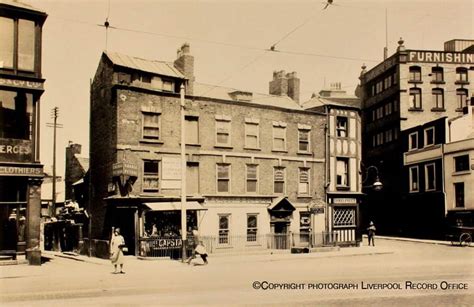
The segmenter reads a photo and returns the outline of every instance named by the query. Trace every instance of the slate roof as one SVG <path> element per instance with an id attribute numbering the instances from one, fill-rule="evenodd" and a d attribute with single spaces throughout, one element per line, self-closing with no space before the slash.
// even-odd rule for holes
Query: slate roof
<path id="1" fill-rule="evenodd" d="M 115 65 L 129 68 L 158 75 L 174 77 L 174 78 L 187 79 L 178 69 L 174 67 L 173 63 L 163 61 L 149 60 L 131 56 L 126 55 L 115 52 L 108 52 L 103 52 L 112 62 Z"/>
<path id="2" fill-rule="evenodd" d="M 359 98 L 355 97 L 326 97 L 316 96 L 307 101 L 302 104 L 303 109 L 309 109 L 322 106 L 329 105 L 346 107 L 350 107 L 360 109 L 361 107 L 361 102 Z"/>

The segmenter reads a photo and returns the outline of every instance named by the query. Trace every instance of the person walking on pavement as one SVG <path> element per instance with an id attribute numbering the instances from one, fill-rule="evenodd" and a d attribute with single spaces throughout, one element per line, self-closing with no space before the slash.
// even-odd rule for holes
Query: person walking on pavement
<path id="1" fill-rule="evenodd" d="M 193 238 L 193 250 L 192 255 L 188 258 L 187 262 L 188 266 L 194 258 L 195 259 L 197 254 L 200 255 L 206 266 L 208 263 L 207 258 L 208 256 L 205 248 L 202 241 L 200 239 L 199 232 L 195 229 L 194 228 L 192 232 Z"/>
<path id="2" fill-rule="evenodd" d="M 368 234 L 368 246 L 370 246 L 372 241 L 372 246 L 375 246 L 374 240 L 376 229 L 373 222 L 372 221 L 369 223 L 369 227 L 367 228 Z"/>
<path id="3" fill-rule="evenodd" d="M 111 255 L 110 259 L 112 263 L 114 266 L 114 274 L 119 274 L 117 273 L 126 274 L 123 270 L 124 258 L 123 250 L 125 247 L 125 241 L 122 235 L 120 235 L 120 229 L 116 227 L 113 231 L 112 237 L 110 243 L 110 255 Z M 117 271 L 117 266 L 119 265 L 120 267 L 120 272 Z"/>

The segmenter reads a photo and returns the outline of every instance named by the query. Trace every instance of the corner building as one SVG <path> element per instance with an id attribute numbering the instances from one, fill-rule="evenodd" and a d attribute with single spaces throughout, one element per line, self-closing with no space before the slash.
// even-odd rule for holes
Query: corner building
<path id="1" fill-rule="evenodd" d="M 474 53 L 472 40 L 452 40 L 445 43 L 444 50 L 440 51 L 406 49 L 401 39 L 396 53 L 368 71 L 363 67 L 361 79 L 363 134 L 363 157 L 365 166 L 374 166 L 378 168 L 380 179 L 383 183 L 383 188 L 379 193 L 369 189 L 365 190 L 367 194 L 364 216 L 369 220 L 373 220 L 380 232 L 402 235 L 421 236 L 431 231 L 417 231 L 421 228 L 438 227 L 424 217 L 432 215 L 426 211 L 430 207 L 409 205 L 406 193 L 410 184 L 403 174 L 403 157 L 404 147 L 401 132 L 444 117 L 450 119 L 463 115 L 463 109 L 467 106 L 469 97 L 473 94 L 473 83 Z M 417 133 L 423 133 L 424 135 L 412 140 L 413 145 L 417 143 L 415 150 L 427 150 L 438 143 L 435 139 L 439 133 L 430 128 Z M 435 193 L 438 191 L 427 191 L 424 193 Z M 417 140 L 430 140 L 421 143 Z"/>
<path id="2" fill-rule="evenodd" d="M 39 132 L 40 98 L 44 90 L 44 80 L 41 73 L 41 59 L 42 27 L 47 17 L 46 13 L 16 1 L 0 0 L 0 35 L 1 39 L 0 48 L 0 222 L 2 226 L 0 230 L 0 253 L 15 258 L 17 254 L 26 254 L 30 264 L 40 264 L 40 238 L 41 186 L 43 174 L 43 167 L 39 161 Z"/>
<path id="3" fill-rule="evenodd" d="M 299 98 L 299 80 L 295 73 L 275 72 L 269 86 L 271 94 L 261 94 L 195 82 L 194 61 L 189 45 L 185 44 L 178 50 L 177 59 L 173 62 L 152 61 L 110 52 L 102 55 L 91 89 L 91 139 L 90 168 L 93 193 L 91 202 L 93 238 L 108 239 L 112 227 L 120 227 L 132 255 L 151 256 L 160 246 L 148 244 L 151 238 L 159 238 L 164 245 L 175 246 L 180 243 L 180 184 L 180 85 L 186 85 L 185 114 L 187 224 L 189 233 L 192 228 L 198 228 L 210 252 L 233 249 L 286 248 L 322 244 L 325 227 L 324 211 L 313 214 L 311 208 L 317 206 L 317 199 L 325 199 L 324 180 L 325 173 L 324 114 L 306 111 L 296 102 Z"/>

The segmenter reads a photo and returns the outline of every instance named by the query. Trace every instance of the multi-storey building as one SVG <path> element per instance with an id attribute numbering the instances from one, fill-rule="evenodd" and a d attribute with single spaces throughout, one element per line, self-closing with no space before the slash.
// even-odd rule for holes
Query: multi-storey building
<path id="1" fill-rule="evenodd" d="M 232 248 L 289 247 L 289 240 L 296 245 L 308 245 L 326 230 L 324 215 L 326 208 L 316 201 L 325 199 L 324 182 L 325 171 L 324 114 L 303 110 L 297 102 L 299 98 L 299 80 L 295 73 L 275 72 L 269 85 L 271 94 L 261 94 L 194 82 L 194 60 L 187 43 L 179 49 L 177 58 L 173 63 L 147 60 L 106 51 L 102 56 L 91 89 L 91 132 L 90 173 L 93 193 L 91 207 L 93 237 L 109 238 L 111 227 L 120 227 L 132 253 L 143 254 L 143 245 L 139 243 L 140 239 L 150 235 L 165 239 L 180 237 L 180 185 L 181 179 L 180 144 L 181 140 L 180 109 L 180 86 L 185 85 L 185 118 L 187 219 L 188 231 L 196 226 L 203 237 L 214 239 L 207 248 Z M 172 245 L 178 243 L 170 239 L 159 242 Z M 268 242 L 266 236 L 274 234 L 275 242 Z"/>
<path id="2" fill-rule="evenodd" d="M 409 229 L 416 236 L 416 225 L 409 225 L 410 221 L 416 221 L 414 213 L 403 196 L 403 188 L 399 181 L 403 176 L 403 147 L 400 132 L 436 119 L 444 117 L 452 118 L 462 114 L 462 108 L 466 106 L 468 97 L 472 94 L 472 87 L 474 56 L 470 47 L 474 42 L 455 40 L 445 43 L 445 51 L 409 50 L 405 48 L 401 39 L 396 53 L 367 72 L 364 65 L 360 78 L 361 82 L 363 132 L 363 149 L 364 165 L 376 167 L 384 187 L 380 192 L 367 191 L 367 208 L 365 215 L 376 223 L 380 232 L 404 234 Z"/>
<path id="3" fill-rule="evenodd" d="M 325 201 L 328 205 L 327 216 L 327 227 L 329 231 L 336 234 L 335 238 L 339 244 L 357 244 L 361 241 L 359 205 L 361 201 L 362 193 L 361 189 L 362 185 L 360 171 L 362 146 L 361 137 L 360 98 L 349 95 L 341 88 L 341 83 L 333 83 L 330 88 L 322 90 L 302 105 L 304 109 L 317 111 L 326 114 L 325 140 L 326 144 L 326 180 L 325 184 L 327 197 Z"/>
<path id="4" fill-rule="evenodd" d="M 7 254 L 26 253 L 31 264 L 40 264 L 40 252 L 39 247 L 40 235 L 41 185 L 43 174 L 43 168 L 39 161 L 39 112 L 40 98 L 44 90 L 44 80 L 41 73 L 41 59 L 42 27 L 47 15 L 41 11 L 16 1 L 0 0 L 0 35 L 2 39 L 0 45 L 0 222 L 3 226 L 0 230 L 0 251 Z"/>

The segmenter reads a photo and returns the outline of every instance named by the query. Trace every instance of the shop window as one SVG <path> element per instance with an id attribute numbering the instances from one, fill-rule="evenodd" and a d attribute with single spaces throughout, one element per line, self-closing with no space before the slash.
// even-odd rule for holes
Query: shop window
<path id="1" fill-rule="evenodd" d="M 299 129 L 298 132 L 298 145 L 299 143 L 298 151 L 303 153 L 306 152 L 310 152 L 310 130 L 303 129 Z"/>
<path id="2" fill-rule="evenodd" d="M 195 195 L 199 194 L 200 191 L 199 186 L 199 163 L 195 162 L 187 162 L 186 184 L 186 191 L 188 195 Z"/>
<path id="3" fill-rule="evenodd" d="M 159 189 L 159 161 L 155 160 L 145 160 L 144 162 L 143 175 L 143 185 L 142 190 L 145 192 L 157 192 Z"/>
<path id="4" fill-rule="evenodd" d="M 346 227 L 350 226 L 352 227 L 356 226 L 356 210 L 353 208 L 351 208 L 335 207 L 333 213 L 333 223 L 334 227 Z"/>
<path id="5" fill-rule="evenodd" d="M 468 90 L 466 89 L 458 89 L 456 90 L 457 100 L 457 108 L 461 109 L 465 106 L 468 106 L 468 102 L 467 100 L 468 94 Z"/>
<path id="6" fill-rule="evenodd" d="M 275 167 L 274 170 L 274 193 L 277 194 L 284 194 L 285 192 L 285 168 L 283 167 Z"/>
<path id="7" fill-rule="evenodd" d="M 410 98 L 410 108 L 413 109 L 421 109 L 422 107 L 422 102 L 421 97 L 422 99 L 421 93 L 421 89 L 419 88 L 410 88 L 409 92 Z"/>
<path id="8" fill-rule="evenodd" d="M 310 195 L 310 169 L 308 168 L 299 168 L 299 174 L 298 191 L 298 195 L 302 196 L 306 195 L 306 196 Z"/>
<path id="9" fill-rule="evenodd" d="M 469 171 L 470 162 L 469 155 L 467 154 L 463 155 L 462 155 L 454 157 L 455 168 L 455 172 L 458 172 Z"/>
<path id="10" fill-rule="evenodd" d="M 435 83 L 442 83 L 444 80 L 444 75 L 443 68 L 441 67 L 433 67 L 432 70 L 432 82 Z"/>
<path id="11" fill-rule="evenodd" d="M 217 164 L 217 192 L 222 193 L 226 193 L 230 192 L 230 164 Z"/>
<path id="12" fill-rule="evenodd" d="M 260 147 L 259 142 L 259 124 L 255 122 L 246 122 L 245 125 L 245 147 L 248 148 L 253 149 L 257 149 Z"/>
<path id="13" fill-rule="evenodd" d="M 414 132 L 409 134 L 409 144 L 408 149 L 409 151 L 418 149 L 418 132 Z"/>
<path id="14" fill-rule="evenodd" d="M 273 150 L 278 151 L 285 151 L 286 149 L 286 124 L 280 124 L 282 123 L 275 124 L 274 122 L 273 129 Z"/>
<path id="15" fill-rule="evenodd" d="M 428 191 L 432 191 L 436 190 L 436 180 L 435 165 L 434 163 L 430 163 L 425 165 L 425 190 Z"/>
<path id="16" fill-rule="evenodd" d="M 251 164 L 247 164 L 246 167 L 246 189 L 247 193 L 257 193 L 258 189 L 258 165 Z"/>
<path id="17" fill-rule="evenodd" d="M 247 242 L 257 242 L 258 226 L 258 215 L 256 214 L 248 214 L 247 217 Z"/>
<path id="18" fill-rule="evenodd" d="M 28 93 L 2 90 L 0 90 L 0 138 L 22 139 L 27 140 L 32 138 L 33 106 L 33 95 Z"/>
<path id="19" fill-rule="evenodd" d="M 444 109 L 444 93 L 443 89 L 437 88 L 433 89 L 432 90 L 432 95 L 433 105 L 434 109 Z"/>
<path id="20" fill-rule="evenodd" d="M 414 166 L 409 168 L 409 191 L 412 192 L 418 192 L 419 190 L 419 181 L 418 166 Z"/>
<path id="21" fill-rule="evenodd" d="M 142 111 L 143 119 L 143 126 L 142 133 L 143 139 L 147 139 L 158 140 L 160 139 L 160 115 L 159 113 L 147 112 Z"/>
<path id="22" fill-rule="evenodd" d="M 185 116 L 185 126 L 186 144 L 199 144 L 199 117 L 195 116 Z"/>
<path id="23" fill-rule="evenodd" d="M 346 117 L 342 117 L 338 116 L 336 120 L 336 128 L 337 136 L 340 137 L 348 137 L 348 118 Z"/>
<path id="24" fill-rule="evenodd" d="M 417 66 L 411 66 L 409 69 L 409 81 L 421 82 L 421 67 Z"/>
<path id="25" fill-rule="evenodd" d="M 309 242 L 311 225 L 311 216 L 310 212 L 299 211 L 300 217 L 300 223 L 299 227 L 300 237 L 300 242 L 304 243 Z"/>
<path id="26" fill-rule="evenodd" d="M 218 236 L 219 234 L 218 242 L 219 244 L 224 245 L 229 245 L 230 243 L 229 237 L 230 231 L 230 214 L 225 214 L 227 215 L 220 215 L 218 216 L 219 222 L 219 229 Z"/>
<path id="27" fill-rule="evenodd" d="M 458 183 L 454 183 L 454 187 L 455 207 L 458 208 L 464 208 L 465 206 L 465 199 L 464 182 L 456 182 Z"/>
<path id="28" fill-rule="evenodd" d="M 463 67 L 459 67 L 457 68 L 456 69 L 456 82 L 461 83 L 467 83 L 468 81 L 468 72 L 467 68 Z"/>
<path id="29" fill-rule="evenodd" d="M 336 161 L 336 185 L 338 188 L 342 188 L 349 187 L 349 159 L 347 158 L 337 158 Z"/>
<path id="30" fill-rule="evenodd" d="M 435 128 L 433 127 L 429 127 L 431 128 L 426 128 L 424 131 L 424 147 L 431 146 L 435 144 Z"/>
<path id="31" fill-rule="evenodd" d="M 231 142 L 231 123 L 230 119 L 225 118 L 227 119 L 216 119 L 216 145 L 219 146 L 230 146 Z"/>

